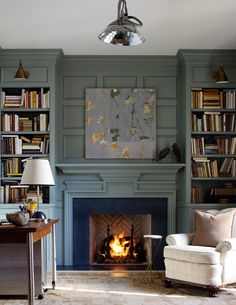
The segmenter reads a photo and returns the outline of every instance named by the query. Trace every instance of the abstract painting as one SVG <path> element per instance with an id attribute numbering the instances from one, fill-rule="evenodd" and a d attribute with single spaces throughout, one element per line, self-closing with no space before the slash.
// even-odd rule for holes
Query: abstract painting
<path id="1" fill-rule="evenodd" d="M 153 159 L 156 155 L 156 94 L 154 89 L 102 89 L 94 88 L 92 89 L 86 89 L 86 158 L 106 159 Z"/>

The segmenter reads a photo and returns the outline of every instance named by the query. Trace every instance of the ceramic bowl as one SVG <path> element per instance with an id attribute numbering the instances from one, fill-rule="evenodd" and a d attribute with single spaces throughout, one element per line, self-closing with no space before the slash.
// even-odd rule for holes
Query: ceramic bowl
<path id="1" fill-rule="evenodd" d="M 17 212 L 13 213 L 7 213 L 6 215 L 6 219 L 13 224 L 20 226 L 26 225 L 29 221 L 29 213 L 25 212 Z"/>

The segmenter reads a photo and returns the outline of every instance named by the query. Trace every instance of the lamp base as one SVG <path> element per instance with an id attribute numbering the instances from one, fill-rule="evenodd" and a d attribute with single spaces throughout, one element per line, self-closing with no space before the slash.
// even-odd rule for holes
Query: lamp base
<path id="1" fill-rule="evenodd" d="M 46 213 L 44 213 L 41 211 L 37 211 L 33 213 L 35 214 L 32 215 L 32 218 L 41 219 L 43 219 L 41 220 L 47 219 L 47 218 L 45 214 Z"/>

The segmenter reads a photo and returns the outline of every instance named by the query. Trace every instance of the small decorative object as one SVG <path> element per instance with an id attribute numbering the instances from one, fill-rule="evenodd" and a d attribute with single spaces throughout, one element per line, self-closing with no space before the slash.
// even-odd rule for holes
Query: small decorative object
<path id="1" fill-rule="evenodd" d="M 29 219 L 29 213 L 20 211 L 19 212 L 11 213 L 7 213 L 6 215 L 6 219 L 13 224 L 20 226 L 26 225 L 28 223 Z"/>
<path id="2" fill-rule="evenodd" d="M 133 159 L 154 159 L 156 154 L 156 94 L 155 89 L 130 88 L 122 89 L 111 89 L 91 88 L 86 90 L 86 158 Z"/>
<path id="3" fill-rule="evenodd" d="M 156 160 L 157 162 L 163 159 L 169 154 L 170 150 L 170 148 L 168 147 L 166 147 L 160 151 L 157 156 Z"/>
<path id="4" fill-rule="evenodd" d="M 172 149 L 175 156 L 176 162 L 176 163 L 180 163 L 180 156 L 181 158 L 180 150 L 177 144 L 178 143 L 174 143 L 172 146 Z"/>

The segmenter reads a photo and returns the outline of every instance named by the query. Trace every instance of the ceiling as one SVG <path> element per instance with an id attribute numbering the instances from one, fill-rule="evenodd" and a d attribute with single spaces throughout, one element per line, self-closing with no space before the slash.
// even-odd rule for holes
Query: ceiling
<path id="1" fill-rule="evenodd" d="M 236 49 L 235 19 L 236 9 L 236 0 L 127 0 L 128 11 L 129 15 L 139 18 L 143 23 L 143 27 L 139 29 L 147 41 L 143 44 L 138 46 L 126 47 L 110 45 L 100 42 L 97 37 L 106 27 L 109 23 L 117 19 L 117 8 L 118 0 L 66 0 L 10 0 L 0 2 L 0 47 L 5 48 L 62 48 L 65 55 L 175 55 L 178 49 Z"/>

